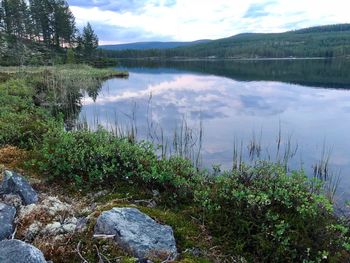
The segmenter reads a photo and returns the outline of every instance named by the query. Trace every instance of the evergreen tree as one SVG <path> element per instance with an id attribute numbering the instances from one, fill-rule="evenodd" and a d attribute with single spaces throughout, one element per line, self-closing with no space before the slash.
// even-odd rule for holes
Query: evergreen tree
<path id="1" fill-rule="evenodd" d="M 45 44 L 49 46 L 51 45 L 52 25 L 53 8 L 52 6 L 53 0 L 30 0 L 30 6 L 31 14 L 33 19 L 35 32 L 36 35 L 39 40 L 44 42 Z"/>
<path id="2" fill-rule="evenodd" d="M 71 48 L 70 47 L 67 51 L 66 60 L 66 64 L 74 64 L 75 62 L 75 57 L 74 50 Z"/>
<path id="3" fill-rule="evenodd" d="M 3 5 L 3 1 L 1 0 L 0 1 L 0 34 L 4 29 L 4 19 L 3 21 L 4 17 L 4 11 L 2 5 Z"/>
<path id="4" fill-rule="evenodd" d="M 57 47 L 65 43 L 71 44 L 74 38 L 76 32 L 75 25 L 75 19 L 66 2 L 62 0 L 56 0 L 53 4 L 53 20 L 52 25 L 53 23 L 54 42 Z"/>
<path id="5" fill-rule="evenodd" d="M 67 2 L 63 0 L 30 0 L 30 8 L 35 30 L 36 35 L 42 40 L 49 46 L 54 46 L 59 47 L 68 44 L 70 45 L 73 41 L 76 33 L 75 20 L 74 16 L 70 10 Z"/>
<path id="6" fill-rule="evenodd" d="M 98 38 L 91 26 L 89 22 L 87 25 L 87 26 L 84 27 L 82 37 L 83 50 L 83 54 L 85 58 L 91 58 L 94 54 L 98 46 Z"/>

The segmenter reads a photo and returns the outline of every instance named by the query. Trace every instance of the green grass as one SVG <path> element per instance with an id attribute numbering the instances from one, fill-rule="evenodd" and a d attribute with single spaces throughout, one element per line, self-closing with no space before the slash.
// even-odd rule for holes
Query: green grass
<path id="1" fill-rule="evenodd" d="M 20 75 L 29 75 L 49 72 L 53 74 L 54 73 L 58 75 L 62 75 L 67 76 L 67 78 L 75 79 L 90 78 L 94 78 L 105 79 L 113 77 L 124 77 L 128 76 L 128 71 L 117 71 L 110 68 L 106 68 L 98 69 L 87 65 L 81 64 L 74 64 L 70 65 L 66 64 L 67 65 L 47 66 L 22 66 L 0 67 L 0 74 L 9 74 L 13 76 Z"/>

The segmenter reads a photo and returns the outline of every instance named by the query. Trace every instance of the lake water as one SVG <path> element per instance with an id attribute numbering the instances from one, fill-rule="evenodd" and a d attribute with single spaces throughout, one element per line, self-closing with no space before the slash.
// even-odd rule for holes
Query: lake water
<path id="1" fill-rule="evenodd" d="M 211 61 L 163 62 L 123 61 L 119 68 L 126 69 L 131 73 L 128 79 L 114 79 L 106 81 L 95 96 L 84 95 L 80 118 L 86 120 L 89 125 L 96 128 L 97 123 L 113 130 L 116 126 L 135 127 L 139 138 L 153 139 L 157 143 L 167 141 L 171 146 L 176 128 L 179 134 L 184 121 L 193 130 L 191 142 L 198 141 L 202 129 L 203 135 L 201 151 L 202 166 L 209 167 L 214 164 L 221 164 L 221 168 L 231 168 L 232 164 L 234 144 L 244 152 L 243 158 L 249 159 L 249 145 L 261 145 L 260 158 L 276 159 L 278 142 L 280 137 L 283 152 L 291 142 L 290 152 L 295 153 L 289 163 L 294 168 L 303 167 L 310 175 L 314 165 L 321 159 L 323 150 L 331 153 L 329 163 L 331 172 L 341 174 L 341 182 L 339 190 L 342 199 L 350 199 L 350 71 L 350 62 L 346 60 L 339 61 L 321 60 L 290 60 L 286 61 Z"/>

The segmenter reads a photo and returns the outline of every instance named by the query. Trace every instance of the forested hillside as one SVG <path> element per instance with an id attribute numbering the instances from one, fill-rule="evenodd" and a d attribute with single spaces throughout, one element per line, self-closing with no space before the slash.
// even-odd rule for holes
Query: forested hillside
<path id="1" fill-rule="evenodd" d="M 180 47 L 193 45 L 196 44 L 208 43 L 212 40 L 196 40 L 198 41 L 186 42 L 140 42 L 124 44 L 108 45 L 104 45 L 100 46 L 101 49 L 112 50 L 126 50 L 131 49 L 135 50 L 156 49 L 164 49 Z"/>
<path id="2" fill-rule="evenodd" d="M 77 29 L 75 23 L 75 18 L 70 10 L 67 2 L 63 0 L 0 0 L 0 65 L 11 65 L 59 63 L 65 62 L 69 56 L 69 60 L 82 59 L 86 57 L 91 57 L 98 44 L 98 39 L 89 23 L 81 34 Z M 72 52 L 67 52 L 70 47 Z"/>
<path id="3" fill-rule="evenodd" d="M 332 25 L 308 28 L 299 30 L 282 33 L 271 33 L 267 34 L 257 33 L 251 33 L 241 34 L 230 37 L 212 41 L 207 43 L 188 46 L 171 49 L 161 50 L 154 49 L 142 51 L 130 50 L 118 52 L 113 52 L 105 51 L 110 56 L 126 58 L 141 57 L 155 57 L 172 58 L 176 57 L 197 58 L 270 58 L 303 57 L 337 57 L 350 55 L 350 24 L 340 24 L 336 25 Z"/>

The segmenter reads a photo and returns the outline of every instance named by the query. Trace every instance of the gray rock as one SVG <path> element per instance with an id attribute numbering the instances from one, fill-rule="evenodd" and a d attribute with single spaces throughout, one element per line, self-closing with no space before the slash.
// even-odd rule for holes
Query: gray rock
<path id="1" fill-rule="evenodd" d="M 35 203 L 39 202 L 38 201 L 38 195 L 27 181 L 26 179 L 14 172 L 9 171 L 5 171 L 3 182 L 1 187 L 2 189 L 1 191 L 5 194 L 18 194 L 21 198 L 24 204 L 27 205 Z"/>
<path id="2" fill-rule="evenodd" d="M 19 240 L 4 240 L 0 242 L 0 262 L 3 263 L 47 263 L 42 252 L 33 246 Z"/>
<path id="3" fill-rule="evenodd" d="M 10 237 L 14 230 L 14 226 L 13 224 L 15 217 L 16 213 L 16 209 L 12 206 L 7 205 L 3 203 L 0 203 L 0 241 L 2 240 Z"/>
<path id="4" fill-rule="evenodd" d="M 142 258 L 157 257 L 162 258 L 175 257 L 177 253 L 176 244 L 172 228 L 169 226 L 159 224 L 147 215 L 142 213 L 137 208 L 113 208 L 112 210 L 104 212 L 98 217 L 95 227 L 95 235 L 115 235 L 114 239 L 120 246 L 132 253 L 134 257 Z"/>

